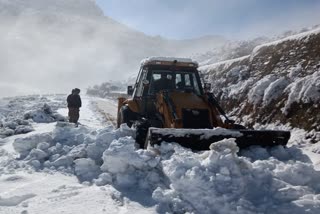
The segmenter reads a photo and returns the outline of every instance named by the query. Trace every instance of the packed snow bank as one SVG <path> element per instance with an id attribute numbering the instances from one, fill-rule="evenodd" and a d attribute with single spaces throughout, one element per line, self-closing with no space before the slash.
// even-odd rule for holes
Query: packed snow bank
<path id="1" fill-rule="evenodd" d="M 30 96 L 10 98 L 6 98 L 0 99 L 0 138 L 5 138 L 14 135 L 23 134 L 28 133 L 34 131 L 33 125 L 36 123 L 49 123 L 57 121 L 64 121 L 67 119 L 56 111 L 64 105 L 64 101 L 63 103 L 60 96 L 53 95 L 48 97 L 36 96 Z"/>
<path id="2" fill-rule="evenodd" d="M 57 121 L 66 121 L 66 118 L 56 112 L 53 111 L 49 105 L 45 103 L 40 109 L 32 110 L 24 114 L 24 119 L 29 120 L 27 119 L 31 119 L 35 122 L 40 123 L 49 123 Z"/>
<path id="3" fill-rule="evenodd" d="M 176 145 L 169 145 L 160 147 L 161 151 L 172 155 L 162 161 L 163 171 L 170 181 L 170 188 L 166 189 L 159 188 L 153 193 L 153 197 L 160 201 L 159 207 L 165 211 L 171 210 L 175 212 L 196 211 L 200 213 L 285 213 L 289 211 L 295 213 L 300 213 L 310 209 L 312 214 L 319 211 L 319 186 L 316 180 L 319 179 L 320 173 L 315 171 L 310 163 L 305 163 L 290 159 L 292 151 L 283 150 L 280 146 L 269 151 L 260 147 L 261 152 L 267 154 L 263 160 L 252 161 L 250 157 L 239 157 L 236 153 L 238 150 L 232 139 L 228 139 L 212 145 L 212 150 L 198 154 L 184 149 Z M 303 206 L 304 202 L 310 199 L 309 207 Z M 304 198 L 310 193 L 309 199 Z M 277 154 L 272 157 L 271 154 Z"/>
<path id="4" fill-rule="evenodd" d="M 204 213 L 299 213 L 307 212 L 316 213 L 320 210 L 320 173 L 313 168 L 312 162 L 295 147 L 287 148 L 277 147 L 270 149 L 254 147 L 241 152 L 242 157 L 238 155 L 238 148 L 233 139 L 224 140 L 211 145 L 211 151 L 196 153 L 177 145 L 164 143 L 156 150 L 141 150 L 136 148 L 134 138 L 135 131 L 122 124 L 120 129 L 114 129 L 110 126 L 100 130 L 93 130 L 84 126 L 76 128 L 68 123 L 58 122 L 53 132 L 40 135 L 33 135 L 27 138 L 16 139 L 13 145 L 20 154 L 23 161 L 36 170 L 57 171 L 76 175 L 80 181 L 89 181 L 99 186 L 110 184 L 131 200 L 136 201 L 148 207 L 155 206 L 159 213 L 183 213 L 187 212 Z"/>
<path id="5" fill-rule="evenodd" d="M 38 212 L 40 208 L 56 205 L 49 200 L 45 201 L 41 198 L 44 194 L 39 191 L 22 191 L 26 187 L 18 187 L 21 191 L 15 191 L 10 181 L 17 183 L 26 183 L 30 186 L 34 180 L 41 182 L 42 191 L 46 190 L 49 184 L 43 185 L 47 182 L 53 182 L 52 176 L 58 179 L 73 178 L 77 177 L 83 184 L 72 191 L 67 191 L 68 187 L 55 183 L 55 187 L 45 193 L 45 197 L 52 198 L 51 194 L 56 194 L 56 198 L 74 202 L 78 199 L 82 201 L 88 195 L 92 196 L 96 193 L 95 201 L 100 201 L 101 197 L 116 201 L 118 208 L 126 204 L 138 203 L 144 209 L 155 209 L 159 213 L 286 213 L 318 213 L 320 209 L 320 172 L 313 167 L 316 159 L 310 160 L 301 150 L 301 144 L 308 142 L 302 137 L 307 134 L 297 130 L 293 130 L 293 136 L 290 148 L 276 147 L 269 149 L 258 147 L 251 147 L 240 152 L 233 139 L 228 139 L 212 144 L 209 151 L 196 153 L 179 145 L 164 143 L 152 150 L 145 150 L 137 149 L 134 139 L 135 131 L 123 124 L 119 129 L 114 129 L 112 125 L 98 130 L 95 123 L 82 125 L 76 128 L 73 124 L 58 122 L 44 133 L 29 133 L 23 137 L 17 136 L 9 138 L 18 155 L 9 153 L 2 145 L 8 141 L 0 141 L 0 189 L 10 188 L 10 191 L 0 193 L 0 210 L 8 211 L 12 205 L 17 210 L 29 205 L 28 210 Z M 319 150 L 317 146 L 311 147 L 315 156 Z M 24 181 L 26 174 L 34 177 L 29 181 Z M 68 210 L 77 210 L 66 202 Z M 216 133 L 224 134 L 223 129 L 216 129 Z M 99 188 L 106 189 L 106 194 L 102 193 Z M 94 115 L 86 114 L 89 120 Z M 285 127 L 277 127 L 286 130 L 291 128 Z M 102 208 L 101 203 L 96 210 Z M 18 176 L 19 171 L 24 175 Z M 48 124 L 37 124 L 43 126 Z"/>
<path id="6" fill-rule="evenodd" d="M 125 136 L 134 136 L 134 131 L 124 126 L 120 129 L 114 130 L 112 126 L 106 128 L 98 131 L 93 130 L 85 126 L 79 126 L 79 128 L 75 128 L 73 124 L 62 122 L 58 122 L 52 133 L 45 133 L 32 135 L 24 138 L 17 138 L 13 143 L 13 148 L 21 155 L 19 156 L 36 169 L 48 168 L 61 170 L 65 172 L 74 173 L 79 176 L 80 179 L 89 180 L 96 178 L 100 171 L 96 164 L 101 164 L 102 160 L 102 154 L 109 146 L 113 141 Z"/>
<path id="7" fill-rule="evenodd" d="M 30 124 L 29 121 L 25 120 L 18 119 L 14 119 L 14 120 L 4 122 L 0 122 L 0 138 L 4 138 L 10 136 L 19 134 L 23 134 L 28 133 L 34 130 Z"/>

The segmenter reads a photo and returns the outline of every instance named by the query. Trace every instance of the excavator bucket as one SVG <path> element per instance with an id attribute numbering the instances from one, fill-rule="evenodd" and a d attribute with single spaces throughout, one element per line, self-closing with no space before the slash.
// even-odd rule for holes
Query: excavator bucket
<path id="1" fill-rule="evenodd" d="M 209 150 L 210 144 L 229 138 L 235 138 L 237 144 L 240 149 L 255 145 L 265 147 L 270 147 L 279 145 L 284 146 L 286 145 L 290 137 L 290 132 L 286 131 L 262 130 L 236 130 L 220 128 L 210 129 L 185 129 L 163 128 L 154 128 L 149 128 L 145 147 L 159 145 L 163 142 L 172 143 L 177 143 L 184 147 L 189 148 L 196 151 L 205 150 Z"/>

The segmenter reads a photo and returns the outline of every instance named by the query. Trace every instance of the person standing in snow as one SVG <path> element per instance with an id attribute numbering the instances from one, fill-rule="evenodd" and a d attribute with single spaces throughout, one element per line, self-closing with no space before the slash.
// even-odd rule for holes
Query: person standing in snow
<path id="1" fill-rule="evenodd" d="M 80 95 L 80 89 L 76 88 L 74 89 L 73 89 L 71 94 L 69 96 L 68 94 L 67 100 L 69 112 L 68 111 L 69 121 L 70 123 L 74 123 L 77 125 L 78 125 L 79 115 L 80 108 L 82 104 L 81 99 L 79 93 Z"/>

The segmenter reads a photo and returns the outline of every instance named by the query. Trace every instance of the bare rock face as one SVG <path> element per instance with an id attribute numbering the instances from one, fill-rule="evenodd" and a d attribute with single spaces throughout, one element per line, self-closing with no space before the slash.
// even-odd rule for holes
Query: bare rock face
<path id="1" fill-rule="evenodd" d="M 200 68 L 208 82 L 212 82 L 214 86 L 213 91 L 219 99 L 224 108 L 232 115 L 248 125 L 254 125 L 256 122 L 264 124 L 274 122 L 289 123 L 294 127 L 303 128 L 310 131 L 313 130 L 320 131 L 320 66 L 320 28 L 310 31 L 306 32 L 263 45 L 257 46 L 249 56 L 210 65 L 203 66 Z"/>

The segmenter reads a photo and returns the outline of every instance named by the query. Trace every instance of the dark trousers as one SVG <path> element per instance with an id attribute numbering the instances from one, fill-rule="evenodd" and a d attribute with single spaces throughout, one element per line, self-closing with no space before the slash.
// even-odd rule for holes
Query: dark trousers
<path id="1" fill-rule="evenodd" d="M 77 123 L 79 119 L 79 110 L 80 112 L 79 108 L 75 108 L 69 107 L 69 112 L 68 114 L 69 118 L 69 122 L 73 123 Z"/>

